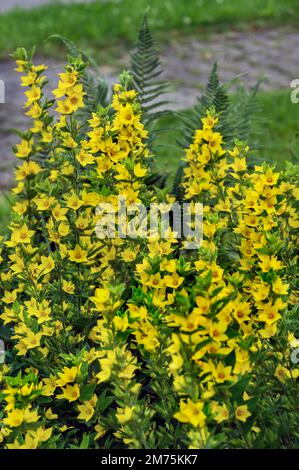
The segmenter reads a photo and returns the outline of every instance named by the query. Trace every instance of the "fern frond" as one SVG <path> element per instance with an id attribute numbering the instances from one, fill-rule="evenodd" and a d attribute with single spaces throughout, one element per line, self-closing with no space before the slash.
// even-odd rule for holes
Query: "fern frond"
<path id="1" fill-rule="evenodd" d="M 133 78 L 132 87 L 138 91 L 138 99 L 142 108 L 145 122 L 153 122 L 165 112 L 160 109 L 166 106 L 170 102 L 161 98 L 169 89 L 169 82 L 160 79 L 162 72 L 161 63 L 157 47 L 148 23 L 147 15 L 145 15 L 141 24 L 135 49 L 131 54 L 131 71 Z"/>
<path id="2" fill-rule="evenodd" d="M 224 85 L 220 85 L 217 70 L 217 63 L 214 63 L 205 89 L 201 97 L 197 101 L 191 114 L 188 114 L 188 117 L 183 117 L 182 119 L 184 128 L 182 134 L 181 147 L 186 148 L 191 144 L 194 133 L 200 126 L 200 119 L 206 115 L 206 111 L 211 108 L 214 108 L 217 113 L 222 113 L 222 123 L 224 117 L 223 115 L 230 105 L 227 89 Z"/>
<path id="3" fill-rule="evenodd" d="M 206 115 L 207 110 L 213 108 L 221 117 L 218 128 L 218 130 L 223 134 L 225 144 L 232 144 L 235 139 L 253 141 L 253 135 L 259 127 L 253 125 L 258 119 L 260 109 L 256 100 L 256 95 L 263 80 L 259 80 L 248 92 L 243 86 L 239 86 L 235 95 L 228 92 L 239 80 L 239 76 L 224 84 L 220 84 L 217 69 L 217 64 L 215 63 L 212 68 L 208 83 L 202 96 L 198 99 L 191 116 L 183 119 L 184 126 L 183 137 L 181 144 L 184 148 L 188 147 L 192 141 L 194 133 L 200 126 L 200 119 Z"/>
<path id="4" fill-rule="evenodd" d="M 250 141 L 250 145 L 253 150 L 259 148 L 259 142 L 261 134 L 264 134 L 265 125 L 265 120 L 261 118 L 261 108 L 257 100 L 257 94 L 263 79 L 261 79 L 250 89 L 247 91 L 243 84 L 239 86 L 235 94 L 232 98 L 230 105 L 229 114 L 230 119 L 235 136 L 240 140 L 245 140 Z"/>
<path id="5" fill-rule="evenodd" d="M 184 191 L 182 187 L 182 185 L 184 174 L 184 168 L 186 167 L 186 163 L 184 162 L 179 165 L 179 166 L 175 175 L 173 184 L 171 192 L 171 195 L 175 197 L 177 201 L 182 201 L 184 196 Z"/>

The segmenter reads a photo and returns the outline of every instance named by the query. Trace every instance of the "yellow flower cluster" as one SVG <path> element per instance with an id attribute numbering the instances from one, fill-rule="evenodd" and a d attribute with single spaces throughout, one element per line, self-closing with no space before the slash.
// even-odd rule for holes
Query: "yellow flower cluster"
<path id="1" fill-rule="evenodd" d="M 158 198 L 146 183 L 151 157 L 137 92 L 131 89 L 131 78 L 125 73 L 114 88 L 111 106 L 88 109 L 88 91 L 84 89 L 85 65 L 78 57 L 70 59 L 58 82 L 52 102 L 45 97 L 45 66 L 36 66 L 28 58 L 20 57 L 17 62 L 22 83 L 26 88 L 28 114 L 33 120 L 32 127 L 22 137 L 15 150 L 22 163 L 16 170 L 15 200 L 8 234 L 0 239 L 0 323 L 7 336 L 7 363 L 0 366 L 0 448 L 53 448 L 123 446 L 131 448 L 199 448 L 221 445 L 224 433 L 228 442 L 236 438 L 236 446 L 246 446 L 259 431 L 259 388 L 264 379 L 263 363 L 269 367 L 276 387 L 296 386 L 299 370 L 289 359 L 296 340 L 292 317 L 297 297 L 296 285 L 298 232 L 298 190 L 293 176 L 266 164 L 253 167 L 248 157 L 249 147 L 238 140 L 232 148 L 225 144 L 221 128 L 221 116 L 209 109 L 186 152 L 183 188 L 191 209 L 199 202 L 203 204 L 203 240 L 199 250 L 187 250 L 188 240 L 181 240 L 171 228 L 162 238 L 149 233 L 147 238 L 130 239 L 116 232 L 114 238 L 100 237 L 96 228 L 99 222 L 120 226 L 119 195 L 132 207 L 142 203 L 147 207 Z M 103 214 L 100 209 L 106 203 L 115 208 L 115 214 Z M 168 196 L 170 205 L 176 198 Z"/>

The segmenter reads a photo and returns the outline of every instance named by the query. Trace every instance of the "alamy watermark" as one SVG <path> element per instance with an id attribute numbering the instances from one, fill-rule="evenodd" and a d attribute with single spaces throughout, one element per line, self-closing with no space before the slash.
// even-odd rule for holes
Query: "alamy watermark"
<path id="1" fill-rule="evenodd" d="M 290 86 L 291 88 L 295 88 L 294 89 L 291 93 L 290 97 L 290 101 L 294 104 L 295 104 L 299 103 L 299 79 L 295 79 L 291 81 Z"/>
<path id="2" fill-rule="evenodd" d="M 4 104 L 5 102 L 5 84 L 3 80 L 0 80 L 0 104 Z"/>
<path id="3" fill-rule="evenodd" d="M 0 341 L 0 364 L 4 364 L 5 360 L 5 344 L 3 340 L 1 338 Z"/>
<path id="4" fill-rule="evenodd" d="M 292 363 L 294 364 L 298 364 L 299 362 L 299 348 L 295 348 L 291 353 L 290 358 Z"/>
<path id="5" fill-rule="evenodd" d="M 181 203 L 176 202 L 171 204 L 165 203 L 152 203 L 147 207 L 141 203 L 128 204 L 125 196 L 118 196 L 116 205 L 109 203 L 102 203 L 97 206 L 96 211 L 98 218 L 95 229 L 97 237 L 101 239 L 110 238 L 130 238 L 134 239 L 139 238 L 184 239 L 184 245 L 186 249 L 198 249 L 201 245 L 203 234 L 203 207 L 201 203 Z"/>

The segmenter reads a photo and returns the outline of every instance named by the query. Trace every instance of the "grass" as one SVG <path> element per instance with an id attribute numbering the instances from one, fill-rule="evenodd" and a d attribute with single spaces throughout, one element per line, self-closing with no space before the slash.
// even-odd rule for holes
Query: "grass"
<path id="1" fill-rule="evenodd" d="M 277 162 L 279 167 L 283 167 L 284 162 L 291 159 L 295 146 L 295 136 L 299 131 L 299 102 L 297 105 L 290 103 L 290 95 L 289 91 L 278 91 L 274 92 L 260 93 L 258 96 L 258 102 L 262 109 L 262 116 L 265 121 L 264 127 L 262 131 L 263 138 L 260 143 L 261 148 L 256 154 L 264 160 Z M 166 118 L 161 119 L 158 127 L 165 127 L 171 129 L 160 135 L 157 150 L 159 156 L 157 156 L 157 166 L 161 172 L 169 174 L 169 180 L 171 182 L 183 154 L 183 151 L 178 147 L 176 142 L 179 137 L 179 130 L 181 123 L 179 116 L 177 114 Z M 9 201 L 5 195 L 0 196 L 0 234 L 2 227 L 6 227 L 9 221 Z M 299 144 L 297 147 L 297 156 L 299 156 Z M 187 110 L 186 113 L 191 112 Z"/>
<path id="2" fill-rule="evenodd" d="M 3 232 L 3 228 L 8 226 L 10 219 L 10 206 L 11 206 L 9 197 L 6 194 L 2 193 L 4 194 L 0 194 L 0 236 L 1 236 Z"/>
<path id="3" fill-rule="evenodd" d="M 96 50 L 97 58 L 102 60 L 111 54 L 115 45 L 126 45 L 135 41 L 137 31 L 142 17 L 149 4 L 151 26 L 159 38 L 165 39 L 183 33 L 194 33 L 200 29 L 223 29 L 248 27 L 248 23 L 260 27 L 267 25 L 297 25 L 299 18 L 298 0 L 244 0 L 237 2 L 233 0 L 127 0 L 99 0 L 91 3 L 62 5 L 58 2 L 28 10 L 16 9 L 0 15 L 0 56 L 4 57 L 18 46 L 30 48 L 35 44 L 41 45 L 40 52 L 49 55 L 58 54 L 60 50 L 58 44 L 42 42 L 53 34 L 61 34 L 76 42 L 79 46 L 92 52 Z"/>

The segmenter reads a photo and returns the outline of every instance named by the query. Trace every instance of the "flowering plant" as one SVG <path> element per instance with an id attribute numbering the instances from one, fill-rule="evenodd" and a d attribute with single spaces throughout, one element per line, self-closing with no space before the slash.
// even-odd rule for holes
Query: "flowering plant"
<path id="1" fill-rule="evenodd" d="M 1 237 L 1 303 L 0 323 L 6 345 L 6 360 L 0 367 L 0 446 L 7 448 L 185 448 L 297 446 L 299 433 L 296 428 L 299 369 L 294 358 L 298 333 L 298 203 L 297 168 L 289 164 L 283 172 L 266 162 L 255 166 L 250 162 L 248 145 L 235 134 L 230 142 L 222 131 L 224 115 L 214 104 L 206 108 L 184 153 L 184 165 L 180 186 L 183 201 L 189 204 L 190 212 L 199 203 L 203 205 L 203 239 L 199 249 L 188 250 L 189 239 L 180 239 L 172 226 L 162 236 L 149 232 L 146 237 L 98 236 L 96 228 L 103 220 L 100 205 L 109 204 L 115 209 L 114 224 L 120 225 L 119 196 L 135 207 L 161 201 L 164 192 L 149 183 L 155 159 L 148 116 L 130 74 L 124 73 L 114 88 L 111 103 L 106 106 L 91 102 L 86 85 L 86 64 L 79 55 L 71 56 L 50 101 L 47 97 L 46 65 L 34 65 L 31 56 L 24 49 L 16 52 L 17 70 L 26 89 L 26 114 L 33 119 L 29 131 L 21 133 L 14 155 L 21 161 L 16 170 L 15 199 L 8 233 Z M 170 206 L 178 202 L 173 194 L 165 199 Z M 112 217 L 105 215 L 105 223 L 109 225 Z"/>

